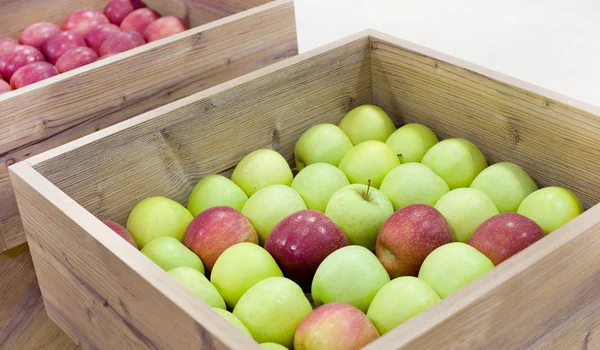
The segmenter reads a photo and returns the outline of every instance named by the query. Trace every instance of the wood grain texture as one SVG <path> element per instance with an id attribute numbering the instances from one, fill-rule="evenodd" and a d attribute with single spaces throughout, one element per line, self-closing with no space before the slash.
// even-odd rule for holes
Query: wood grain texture
<path id="1" fill-rule="evenodd" d="M 13 193 L 6 172 L 9 165 L 139 114 L 297 54 L 297 45 L 293 1 L 279 0 L 174 36 L 166 43 L 152 43 L 125 53 L 62 75 L 44 82 L 37 88 L 16 91 L 14 97 L 0 98 L 0 152 L 0 201 L 5 209 L 0 212 L 0 247 L 12 247 L 25 241 L 21 223 L 18 217 Z"/>

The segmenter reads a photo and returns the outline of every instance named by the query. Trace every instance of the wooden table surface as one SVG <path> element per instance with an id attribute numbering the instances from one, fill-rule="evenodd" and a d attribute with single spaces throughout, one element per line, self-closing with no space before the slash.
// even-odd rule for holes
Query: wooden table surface
<path id="1" fill-rule="evenodd" d="M 69 350 L 78 348 L 70 338 L 48 318 L 45 311 L 41 294 L 38 286 L 32 261 L 29 252 L 28 246 L 25 244 L 0 254 L 0 350 L 19 349 Z"/>

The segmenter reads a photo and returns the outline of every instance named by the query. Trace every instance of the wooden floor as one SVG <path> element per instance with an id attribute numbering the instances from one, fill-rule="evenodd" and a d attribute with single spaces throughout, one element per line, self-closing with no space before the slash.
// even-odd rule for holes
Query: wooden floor
<path id="1" fill-rule="evenodd" d="M 35 275 L 33 265 L 27 245 L 25 244 L 0 254 L 0 350 L 19 349 L 69 350 L 78 348 L 73 341 L 54 324 L 48 317 L 45 312 L 42 299 Z"/>

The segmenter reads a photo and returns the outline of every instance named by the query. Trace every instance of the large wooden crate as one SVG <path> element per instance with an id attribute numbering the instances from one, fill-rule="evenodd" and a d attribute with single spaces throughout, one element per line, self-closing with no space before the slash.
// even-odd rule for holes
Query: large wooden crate
<path id="1" fill-rule="evenodd" d="M 29 157 L 157 107 L 297 54 L 297 41 L 293 0 L 144 0 L 146 4 L 164 15 L 176 15 L 187 20 L 193 28 L 183 33 L 155 42 L 18 90 L 0 96 L 0 252 L 25 242 L 25 238 L 8 172 L 7 167 Z M 8 0 L 0 2 L 0 37 L 8 36 L 16 38 L 25 27 L 39 21 L 61 22 L 72 11 L 82 8 L 103 9 L 109 0 L 92 0 L 72 1 Z"/>
<path id="2" fill-rule="evenodd" d="M 600 200 L 600 110 L 485 69 L 370 30 L 306 54 L 289 59 L 141 115 L 11 167 L 13 181 L 48 313 L 63 329 L 83 345 L 103 347 L 150 346 L 173 348 L 213 348 L 258 349 L 257 344 L 220 318 L 161 269 L 100 223 L 98 216 L 124 221 L 134 205 L 147 196 L 167 196 L 184 204 L 194 184 L 206 175 L 229 172 L 244 155 L 258 148 L 274 148 L 292 161 L 294 144 L 303 131 L 320 122 L 337 123 L 350 108 L 366 103 L 376 103 L 392 115 L 398 125 L 415 121 L 426 124 L 443 137 L 463 137 L 472 140 L 484 152 L 490 162 L 513 161 L 524 167 L 541 186 L 558 185 L 572 189 L 582 200 L 588 211 L 438 304 L 371 344 L 368 349 L 498 349 L 600 347 L 600 254 L 600 206 L 595 204 Z"/>

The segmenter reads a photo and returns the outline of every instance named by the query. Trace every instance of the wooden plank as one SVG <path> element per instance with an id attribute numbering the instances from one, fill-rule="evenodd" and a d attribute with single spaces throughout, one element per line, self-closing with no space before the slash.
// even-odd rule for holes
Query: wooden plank
<path id="1" fill-rule="evenodd" d="M 49 149 L 60 145 L 162 105 L 297 54 L 297 47 L 293 1 L 280 0 L 174 36 L 172 41 L 166 44 L 152 43 L 123 54 L 122 58 L 110 58 L 82 68 L 78 75 L 75 71 L 42 83 L 41 87 L 31 90 L 25 88 L 15 96 L 4 100 L 0 96 L 0 108 L 3 112 L 0 122 L 0 184 L 7 187 L 7 166 Z M 5 212 L 0 215 L 0 224 L 6 247 L 25 242 L 20 221 L 13 216 L 16 211 L 14 196 L 11 188 L 0 187 L 0 203 L 7 203 Z"/>

